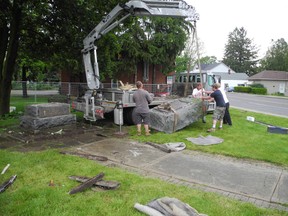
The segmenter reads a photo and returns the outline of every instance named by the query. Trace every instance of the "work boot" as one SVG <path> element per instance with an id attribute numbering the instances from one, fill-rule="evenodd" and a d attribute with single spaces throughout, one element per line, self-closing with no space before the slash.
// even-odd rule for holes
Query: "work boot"
<path id="1" fill-rule="evenodd" d="M 211 128 L 206 131 L 208 132 L 215 132 L 215 128 Z"/>
<path id="2" fill-rule="evenodd" d="M 150 130 L 149 130 L 147 131 L 146 131 L 145 135 L 148 136 L 152 135 L 150 134 Z"/>

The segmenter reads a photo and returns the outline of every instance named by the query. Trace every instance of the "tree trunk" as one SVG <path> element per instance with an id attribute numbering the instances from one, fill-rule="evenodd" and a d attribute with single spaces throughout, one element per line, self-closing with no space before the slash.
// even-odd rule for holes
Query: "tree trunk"
<path id="1" fill-rule="evenodd" d="M 0 26 L 1 30 L 8 29 L 8 25 L 10 28 L 10 35 L 7 34 L 7 38 L 0 38 L 8 41 L 8 45 L 4 51 L 5 55 L 3 62 L 1 58 L 1 63 L 0 68 L 1 66 L 0 85 L 0 116 L 9 113 L 10 109 L 10 97 L 12 84 L 12 80 L 13 74 L 15 67 L 17 55 L 19 44 L 20 29 L 20 25 L 22 18 L 22 8 L 23 0 L 14 0 L 11 12 L 12 17 L 9 25 L 5 21 L 4 26 Z M 1 37 L 5 37 L 2 34 Z"/>
<path id="2" fill-rule="evenodd" d="M 150 84 L 155 84 L 156 82 L 156 67 L 154 63 L 152 66 L 152 83 Z M 152 85 L 152 89 L 153 87 L 152 92 L 156 92 L 156 88 L 158 88 L 154 85 Z"/>
<path id="3" fill-rule="evenodd" d="M 189 84 L 190 69 L 190 63 L 191 65 L 190 61 L 189 61 L 187 69 L 186 81 L 185 84 L 184 93 L 184 97 L 187 97 Z"/>
<path id="4" fill-rule="evenodd" d="M 22 88 L 23 98 L 27 98 L 28 97 L 27 88 L 27 75 L 26 77 L 27 68 L 24 64 L 22 67 Z"/>

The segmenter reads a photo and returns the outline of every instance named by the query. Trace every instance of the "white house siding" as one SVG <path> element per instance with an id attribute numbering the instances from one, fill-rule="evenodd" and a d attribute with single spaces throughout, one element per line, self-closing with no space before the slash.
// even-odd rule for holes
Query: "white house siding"
<path id="1" fill-rule="evenodd" d="M 270 94 L 278 93 L 280 89 L 280 84 L 283 89 L 283 85 L 284 85 L 284 95 L 287 96 L 288 96 L 288 82 L 286 81 L 265 81 L 261 80 L 263 81 L 256 81 L 253 83 L 258 83 L 263 84 L 264 87 L 267 88 L 267 93 Z"/>
<path id="2" fill-rule="evenodd" d="M 229 87 L 233 87 L 241 85 L 247 86 L 247 85 L 252 83 L 247 80 L 226 80 L 222 79 L 221 82 L 222 83 L 225 85 L 226 84 L 228 84 Z"/>
<path id="3" fill-rule="evenodd" d="M 222 63 L 215 67 L 210 70 L 207 70 L 207 72 L 218 73 L 228 73 L 229 67 L 228 67 L 224 64 Z M 234 71 L 230 69 L 230 73 L 235 73 Z"/>

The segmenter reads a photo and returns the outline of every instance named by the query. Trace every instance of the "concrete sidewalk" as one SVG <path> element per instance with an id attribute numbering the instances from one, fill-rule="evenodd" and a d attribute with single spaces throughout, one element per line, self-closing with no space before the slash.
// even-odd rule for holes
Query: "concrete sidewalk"
<path id="1" fill-rule="evenodd" d="M 245 160 L 237 160 L 230 157 L 218 156 L 186 150 L 179 152 L 166 153 L 149 145 L 126 139 L 119 139 L 111 138 L 87 144 L 71 150 L 85 153 L 99 155 L 108 157 L 109 161 L 103 164 L 112 163 L 129 170 L 144 174 L 153 177 L 157 177 L 170 182 L 199 188 L 207 191 L 216 192 L 240 200 L 250 202 L 261 207 L 272 208 L 276 208 L 284 211 L 288 211 L 288 170 L 283 168 L 260 162 L 253 162 Z"/>

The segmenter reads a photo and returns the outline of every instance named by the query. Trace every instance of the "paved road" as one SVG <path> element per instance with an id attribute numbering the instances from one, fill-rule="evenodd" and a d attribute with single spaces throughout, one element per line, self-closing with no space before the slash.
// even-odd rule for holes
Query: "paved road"
<path id="1" fill-rule="evenodd" d="M 59 91 L 57 90 L 28 90 L 27 92 L 29 96 L 42 95 L 55 95 L 59 94 Z M 12 90 L 11 93 L 11 95 L 15 95 L 19 96 L 20 94 L 20 97 L 23 93 L 23 91 L 21 90 Z"/>
<path id="2" fill-rule="evenodd" d="M 272 115 L 284 117 L 288 118 L 288 98 L 286 97 L 265 96 L 249 94 L 239 93 L 233 93 L 228 92 L 227 96 L 230 102 L 230 106 L 235 108 L 242 109 L 249 111 L 258 112 L 267 114 Z"/>

